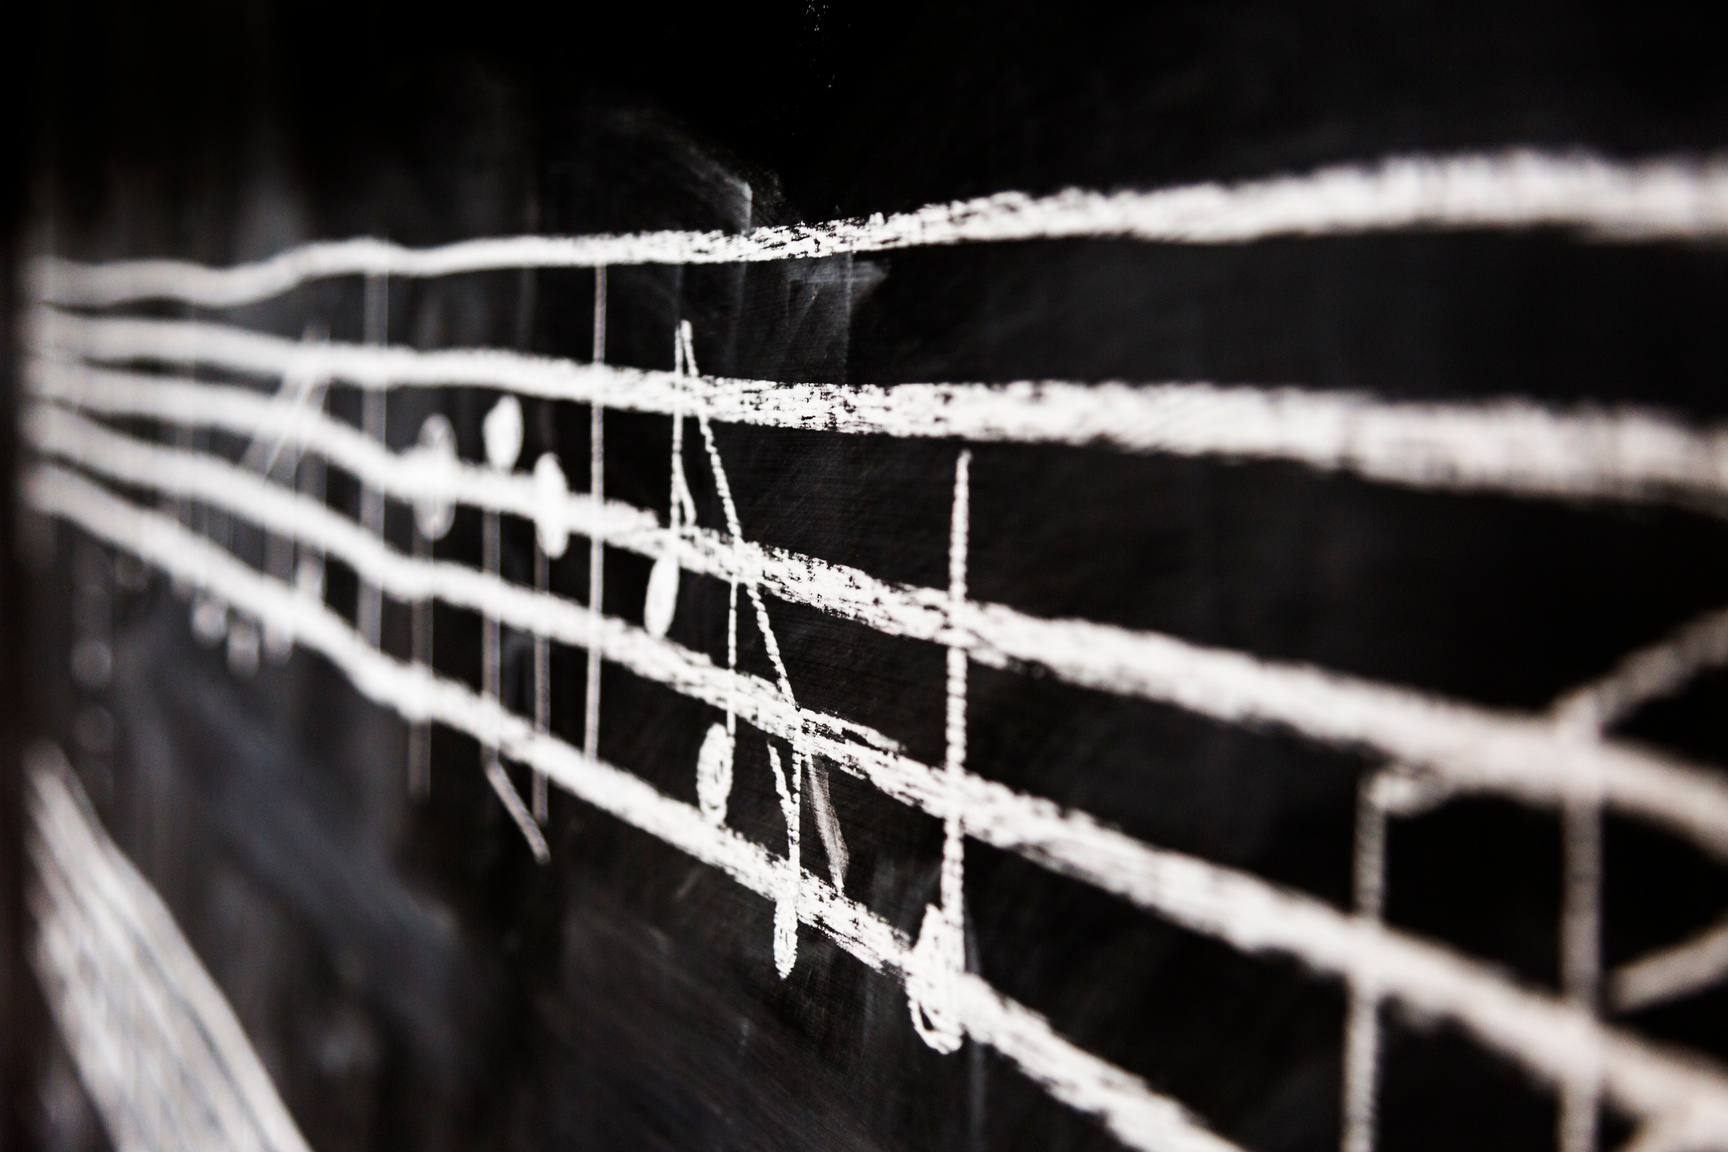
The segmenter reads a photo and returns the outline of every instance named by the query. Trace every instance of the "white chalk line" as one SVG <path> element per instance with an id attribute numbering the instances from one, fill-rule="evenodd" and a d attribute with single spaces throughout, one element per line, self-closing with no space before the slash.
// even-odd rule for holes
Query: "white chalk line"
<path id="1" fill-rule="evenodd" d="M 939 1052 L 954 1052 L 961 1046 L 960 1030 L 952 1019 L 953 975 L 965 970 L 964 844 L 966 817 L 960 803 L 964 790 L 967 741 L 967 693 L 968 659 L 965 650 L 950 646 L 946 651 L 944 760 L 938 781 L 944 834 L 939 879 L 939 902 L 926 905 L 916 946 L 927 980 L 907 985 L 913 1027 L 924 1041 Z M 949 598 L 958 604 L 966 599 L 970 527 L 970 450 L 964 450 L 957 456 L 949 542 Z"/>
<path id="2" fill-rule="evenodd" d="M 1197 383 L 1152 384 L 1043 382 L 984 384 L 821 385 L 702 377 L 483 349 L 425 351 L 294 340 L 214 323 L 83 316 L 38 307 L 30 316 L 27 341 L 41 355 L 113 362 L 149 360 L 171 365 L 190 363 L 250 374 L 339 379 L 367 389 L 474 384 L 531 396 L 759 426 L 918 438 L 1088 446 L 1133 452 L 1284 461 L 1422 489 L 1493 492 L 1534 497 L 1647 500 L 1691 495 L 1715 511 L 1728 490 L 1728 429 L 1695 428 L 1663 412 L 1627 407 L 1557 410 L 1521 398 L 1446 404 L 1384 401 L 1364 394 Z"/>
<path id="3" fill-rule="evenodd" d="M 1372 1152 L 1375 1142 L 1381 1034 L 1380 1017 L 1382 990 L 1359 979 L 1349 980 L 1342 1071 L 1341 1152 Z M 1387 814 L 1377 795 L 1384 768 L 1359 779 L 1354 831 L 1353 860 L 1353 900 L 1356 914 L 1363 922 L 1383 923 L 1383 916 Z"/>
<path id="4" fill-rule="evenodd" d="M 599 535 L 609 543 L 661 528 L 654 514 L 617 501 L 602 501 L 598 512 L 589 493 L 568 493 L 555 499 L 530 475 L 503 471 L 414 448 L 401 453 L 391 452 L 353 427 L 322 412 L 281 408 L 259 392 L 247 388 L 33 360 L 25 363 L 26 384 L 34 395 L 110 417 L 137 416 L 188 427 L 214 428 L 242 436 L 259 429 L 325 459 L 402 501 L 457 503 L 536 521 L 550 535 Z"/>
<path id="5" fill-rule="evenodd" d="M 584 706 L 583 749 L 588 758 L 598 759 L 601 680 L 598 643 L 590 642 L 584 688 Z M 596 519 L 604 505 L 604 408 L 601 397 L 597 395 L 590 401 L 590 489 L 588 498 Z M 596 367 L 604 362 L 607 327 L 607 289 L 606 268 L 602 265 L 594 269 L 591 359 Z M 604 596 L 604 563 L 603 538 L 597 534 L 591 536 L 588 570 L 590 612 L 594 628 L 598 630 Z"/>
<path id="6" fill-rule="evenodd" d="M 773 685 L 715 670 L 704 658 L 622 622 L 609 622 L 605 654 L 637 672 L 715 705 L 731 703 L 746 720 L 789 741 L 803 728 L 812 751 L 867 779 L 887 795 L 937 815 L 960 805 L 966 834 L 1113 893 L 1192 930 L 1224 940 L 1246 951 L 1288 953 L 1316 970 L 1380 988 L 1420 1014 L 1455 1019 L 1491 1046 L 1557 1083 L 1578 1076 L 1579 1029 L 1597 1027 L 1587 1015 L 1522 989 L 1442 949 L 1358 922 L 1320 903 L 1214 865 L 1146 846 L 1085 816 L 966 773 L 946 783 L 935 770 L 903 756 L 837 737 L 838 722 L 815 713 L 791 715 Z M 503 584 L 462 566 L 389 554 L 358 526 L 304 496 L 278 490 L 234 498 L 236 510 L 275 530 L 312 532 L 323 517 L 347 527 L 324 538 L 331 552 L 370 569 L 380 584 L 402 598 L 436 595 L 468 608 L 483 600 L 499 620 L 527 629 L 544 628 L 563 643 L 584 643 L 587 609 L 532 590 Z M 1623 1087 L 1628 1099 L 1649 1104 L 1635 1051 L 1624 1077 L 1612 1058 L 1607 1080 Z M 129 463 L 121 446 L 103 444 L 90 463 L 123 469 Z M 224 496 L 264 482 L 243 472 L 215 486 Z M 206 459 L 190 463 L 222 469 L 234 466 Z M 34 418 L 25 421 L 27 435 L 37 435 Z M 307 600 L 308 611 L 328 611 Z"/>
<path id="7" fill-rule="evenodd" d="M 1611 1005 L 1621 1012 L 1634 1012 L 1698 992 L 1720 981 L 1728 972 L 1728 922 L 1713 925 L 1688 939 L 1646 955 L 1617 969 L 1609 980 Z"/>
<path id="8" fill-rule="evenodd" d="M 1657 641 L 1623 656 L 1607 674 L 1562 696 L 1550 709 L 1558 723 L 1587 731 L 1602 732 L 1625 720 L 1645 704 L 1681 691 L 1699 674 L 1728 664 L 1728 606 L 1703 613 Z"/>
<path id="9" fill-rule="evenodd" d="M 210 1071 L 172 1051 L 176 1038 L 159 990 L 140 991 L 136 957 L 112 955 L 114 932 L 100 930 L 51 866 L 43 866 L 28 900 L 37 924 L 31 955 L 40 985 L 77 1071 L 117 1149 L 141 1149 L 257 1147 L 250 1133 L 209 1135 L 227 1120 L 209 1103 L 222 1089 L 203 1090 Z"/>
<path id="10" fill-rule="evenodd" d="M 1294 176 L 1143 191 L 1100 192 L 1071 189 L 1038 199 L 1013 191 L 894 215 L 758 229 L 747 233 L 675 232 L 574 237 L 528 236 L 471 240 L 420 251 L 373 239 L 313 243 L 255 263 L 220 269 L 165 259 L 86 265 L 45 256 L 31 264 L 31 291 L 39 299 L 80 306 L 103 306 L 144 299 L 173 299 L 200 306 L 223 307 L 264 300 L 314 279 L 361 274 L 424 277 L 503 269 L 770 261 L 962 244 L 1073 238 L 1110 238 L 1164 243 L 1230 244 L 1283 236 L 1345 235 L 1389 230 L 1567 228 L 1602 241 L 1701 240 L 1728 235 L 1728 165 L 1719 159 L 1665 158 L 1620 163 L 1584 153 L 1511 150 L 1498 153 L 1389 158 L 1373 164 L 1337 165 Z"/>
<path id="11" fill-rule="evenodd" d="M 566 506 L 570 530 L 596 532 L 612 544 L 654 558 L 671 555 L 685 569 L 763 589 L 781 599 L 814 607 L 892 635 L 964 648 L 972 659 L 993 666 L 1036 666 L 1084 687 L 1171 704 L 1224 722 L 1263 724 L 1286 728 L 1323 743 L 1370 748 L 1402 763 L 1427 767 L 1456 789 L 1494 792 L 1539 805 L 1595 796 L 1623 811 L 1681 832 L 1715 854 L 1728 853 L 1728 787 L 1715 772 L 1675 757 L 1576 732 L 1547 718 L 1505 713 L 1299 665 L 1266 662 L 1247 654 L 1204 647 L 1169 637 L 1080 620 L 1035 618 L 1001 605 L 951 601 L 946 590 L 896 586 L 846 567 L 689 528 L 674 536 L 646 511 L 606 508 L 602 526 L 581 522 L 592 515 L 592 502 L 575 495 Z M 533 518 L 543 515 L 543 492 L 527 477 L 392 456 L 332 421 L 314 416 L 290 430 L 311 450 L 333 449 L 331 458 L 399 496 L 461 500 Z M 238 391 L 198 385 L 213 397 L 202 409 L 212 420 L 245 418 Z M 209 473 L 206 498 L 222 499 L 226 473 Z M 191 403 L 194 393 L 184 386 L 162 410 Z M 25 420 L 27 431 L 42 418 L 59 419 L 40 407 Z M 131 410 L 139 411 L 149 390 L 139 386 Z M 81 463 L 103 469 L 103 459 L 82 454 Z M 139 450 L 169 452 L 133 440 Z M 272 411 L 259 396 L 258 413 Z"/>
<path id="12" fill-rule="evenodd" d="M 388 343 L 389 283 L 387 275 L 370 274 L 363 281 L 363 342 L 365 346 L 382 348 Z M 362 583 L 357 593 L 357 615 L 359 629 L 377 646 L 381 642 L 382 618 L 382 601 L 379 589 Z M 362 399 L 362 429 L 368 437 L 378 441 L 386 439 L 388 390 L 367 391 Z M 363 484 L 360 494 L 360 521 L 376 534 L 382 535 L 385 507 L 383 492 Z"/>
<path id="13" fill-rule="evenodd" d="M 1201 647 L 1170 637 L 1077 620 L 1041 620 L 997 605 L 967 604 L 950 623 L 954 630 L 977 638 L 969 651 L 980 662 L 1040 666 L 1075 684 L 1166 703 L 1225 722 L 1271 725 L 1329 744 L 1370 749 L 1402 762 L 1432 769 L 1456 788 L 1491 792 L 1536 804 L 1555 804 L 1570 796 L 1598 796 L 1625 812 L 1675 830 L 1717 855 L 1728 854 L 1728 787 L 1714 771 L 1659 752 L 1610 741 L 1575 739 L 1546 720 L 1452 701 L 1303 665 L 1266 662 L 1248 654 Z"/>
<path id="14" fill-rule="evenodd" d="M 228 1004 L 152 888 L 101 830 L 57 748 L 40 744 L 26 756 L 31 855 L 36 873 L 29 900 L 38 923 L 33 959 L 73 1058 L 119 1148 L 306 1152 L 307 1147 Z"/>
<path id="15" fill-rule="evenodd" d="M 585 755 L 467 687 L 381 653 L 337 615 L 286 584 L 246 566 L 227 552 L 151 509 L 117 498 L 88 481 L 52 466 L 38 466 L 28 478 L 26 497 L 42 512 L 68 519 L 98 537 L 219 596 L 240 611 L 283 629 L 342 669 L 363 695 L 397 710 L 405 719 L 441 722 L 530 765 L 579 798 L 722 871 L 756 894 L 774 901 L 782 888 L 784 864 L 760 846 L 705 818 L 697 808 L 666 796 L 638 777 Z M 1173 1152 L 1230 1152 L 1235 1146 L 1207 1131 L 1180 1105 L 1150 1090 L 1140 1079 L 1085 1052 L 1055 1032 L 1043 1017 L 1003 996 L 969 973 L 957 982 L 956 1006 L 968 1036 L 1001 1052 L 1060 1101 L 1099 1118 L 1119 1139 L 1133 1147 Z M 824 933 L 867 966 L 904 979 L 915 962 L 909 944 L 889 923 L 835 891 L 825 880 L 800 868 L 799 919 Z"/>
<path id="16" fill-rule="evenodd" d="M 56 1011 L 70 1045 L 85 1048 L 77 1061 L 111 1130 L 127 1128 L 124 1116 L 141 1121 L 150 1148 L 270 1148 L 273 1142 L 262 1137 L 248 1100 L 241 1098 L 225 1056 L 213 1049 L 210 1035 L 181 988 L 172 986 L 156 955 L 127 932 L 123 914 L 50 863 L 41 862 L 33 901 L 39 920 L 37 958 L 46 986 L 61 1001 Z M 90 1047 L 106 1052 L 92 1061 Z"/>
<path id="17" fill-rule="evenodd" d="M 1680 691 L 1699 673 L 1728 664 L 1728 607 L 1704 613 L 1657 642 L 1623 657 L 1607 675 L 1563 697 L 1553 708 L 1559 722 L 1603 730 L 1627 718 L 1645 704 Z M 1622 1012 L 1636 1011 L 1695 993 L 1728 977 L 1728 924 L 1718 924 L 1694 936 L 1621 965 L 1609 978 L 1610 1006 Z"/>
<path id="18" fill-rule="evenodd" d="M 1570 798 L 1561 805 L 1562 857 L 1562 902 L 1560 920 L 1560 975 L 1564 997 L 1584 1012 L 1598 1013 L 1600 1000 L 1603 855 L 1603 811 L 1599 798 Z M 1599 1082 L 1595 1068 L 1589 1068 L 1587 1074 L 1561 1086 L 1557 1124 L 1557 1141 L 1560 1152 L 1595 1152 L 1598 1140 Z"/>

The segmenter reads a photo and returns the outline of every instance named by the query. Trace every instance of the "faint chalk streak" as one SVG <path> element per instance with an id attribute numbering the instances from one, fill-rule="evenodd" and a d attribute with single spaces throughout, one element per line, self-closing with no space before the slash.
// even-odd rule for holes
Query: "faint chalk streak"
<path id="1" fill-rule="evenodd" d="M 197 957 L 155 891 L 107 837 L 59 749 L 42 742 L 27 754 L 28 844 L 34 872 L 28 898 L 37 925 L 30 957 L 68 1050 L 118 1152 L 310 1152 L 223 995 Z"/>

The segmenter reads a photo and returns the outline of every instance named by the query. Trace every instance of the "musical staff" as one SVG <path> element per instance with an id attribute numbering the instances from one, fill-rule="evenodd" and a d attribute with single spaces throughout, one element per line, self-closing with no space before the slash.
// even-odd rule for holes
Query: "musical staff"
<path id="1" fill-rule="evenodd" d="M 1728 166 L 1679 160 L 1619 165 L 1584 157 L 1515 153 L 1329 169 L 1304 177 L 1157 192 L 994 198 L 888 218 L 744 233 L 485 240 L 417 252 L 369 240 L 311 245 L 258 264 L 223 270 L 159 261 L 97 266 L 39 262 L 28 326 L 27 499 L 342 667 L 358 689 L 417 727 L 433 721 L 470 734 L 487 750 L 486 773 L 537 855 L 546 858 L 541 799 L 524 806 L 500 764 L 504 756 L 729 876 L 774 904 L 774 962 L 783 976 L 796 965 L 798 925 L 822 931 L 863 962 L 902 981 L 916 1032 L 941 1053 L 973 1038 L 1137 1149 L 1230 1148 L 1178 1103 L 1076 1046 L 965 968 L 965 840 L 997 846 L 1250 954 L 1281 954 L 1349 987 L 1343 1106 L 1345 1152 L 1371 1152 L 1383 1006 L 1448 1020 L 1557 1090 L 1564 1152 L 1594 1148 L 1599 1101 L 1626 1113 L 1655 1149 L 1728 1140 L 1728 1072 L 1600 1019 L 1601 814 L 1630 814 L 1728 858 L 1728 781 L 1718 769 L 1613 738 L 1612 722 L 1728 659 L 1728 608 L 1705 615 L 1537 714 L 1511 712 L 1320 669 L 1085 620 L 1045 619 L 968 595 L 970 449 L 956 445 L 947 588 L 916 588 L 747 539 L 713 429 L 714 422 L 978 442 L 1075 444 L 1099 450 L 1279 460 L 1425 490 L 1728 508 L 1728 432 L 1648 409 L 1562 410 L 1520 400 L 1398 404 L 1363 395 L 1197 383 L 810 385 L 702 377 L 689 325 L 676 329 L 671 373 L 605 362 L 606 268 L 629 263 L 764 260 L 912 246 L 1087 236 L 1202 243 L 1394 229 L 1566 227 L 1593 241 L 1694 240 L 1728 234 Z M 1172 705 L 1227 723 L 1269 724 L 1319 743 L 1369 750 L 1387 765 L 1364 777 L 1356 819 L 1356 907 L 1346 911 L 1230 868 L 1137 841 L 1089 815 L 981 778 L 966 767 L 966 697 L 969 665 L 1042 670 L 1067 683 Z M 1388 820 L 1472 791 L 1554 809 L 1565 821 L 1564 990 L 1552 995 L 1382 922 Z M 211 306 L 264 299 L 319 276 L 435 276 L 482 268 L 595 267 L 595 348 L 587 363 L 492 349 L 439 350 L 290 340 L 225 324 L 69 312 L 153 297 Z M 919 763 L 883 732 L 800 705 L 771 623 L 770 598 L 945 648 L 945 749 L 941 765 Z M 943 823 L 940 891 L 912 941 L 846 895 L 847 844 L 826 792 L 829 764 Z M 242 385 L 193 381 L 188 365 L 273 379 L 343 382 L 380 398 L 392 389 L 482 387 L 504 393 L 486 419 L 487 465 L 463 461 L 437 432 L 402 452 L 308 404 L 286 404 Z M 697 804 L 674 800 L 598 754 L 603 661 L 721 710 L 693 765 Z M 413 655 L 403 662 L 309 591 L 124 492 L 210 509 L 353 567 L 364 587 L 416 607 Z M 410 555 L 273 470 L 245 469 L 183 436 L 215 429 L 287 445 L 301 459 L 350 471 L 369 493 L 415 504 L 420 532 Z M 603 415 L 607 407 L 672 417 L 667 520 L 605 495 Z M 571 493 L 556 455 L 518 472 L 524 398 L 590 406 L 590 487 Z M 740 721 L 764 738 L 788 841 L 783 856 L 727 826 Z M 1640 1003 L 1723 976 L 1721 931 L 1610 975 L 1614 997 Z M 683 571 L 723 580 L 730 589 L 725 665 L 669 638 Z M 479 614 L 486 630 L 484 682 L 478 692 L 432 667 L 430 602 Z M 588 663 L 581 748 L 551 735 L 544 704 L 545 644 L 584 650 Z M 604 549 L 629 550 L 654 562 L 640 626 L 605 611 Z M 499 699 L 498 628 L 535 638 L 535 708 L 519 717 Z M 457 505 L 483 512 L 486 550 L 479 569 L 432 557 L 429 543 Z M 501 516 L 533 522 L 538 546 L 533 587 L 505 582 L 497 559 Z M 700 526 L 683 460 L 685 421 L 694 419 L 724 522 Z M 587 603 L 554 594 L 543 567 L 574 534 L 590 542 Z M 774 671 L 771 681 L 737 668 L 740 588 Z M 826 880 L 802 866 L 800 827 L 807 794 L 828 862 Z M 157 441 L 104 422 L 146 416 L 173 438 Z"/>

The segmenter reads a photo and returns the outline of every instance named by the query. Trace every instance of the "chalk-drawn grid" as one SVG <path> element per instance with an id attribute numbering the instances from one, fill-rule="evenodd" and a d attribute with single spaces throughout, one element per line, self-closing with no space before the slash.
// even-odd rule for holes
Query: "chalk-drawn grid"
<path id="1" fill-rule="evenodd" d="M 710 422 L 1292 461 L 1424 489 L 1711 504 L 1728 488 L 1728 437 L 1645 411 L 1558 413 L 1529 403 L 1399 404 L 1301 390 L 1105 384 L 810 386 L 700 377 L 686 330 L 674 373 L 605 365 L 550 360 L 494 350 L 437 351 L 284 339 L 219 323 L 149 319 L 98 311 L 150 298 L 216 308 L 264 299 L 318 276 L 435 276 L 497 267 L 595 267 L 600 314 L 606 265 L 781 259 L 912 246 L 1084 235 L 1197 244 L 1401 228 L 1567 228 L 1595 241 L 1700 240 L 1728 234 L 1728 168 L 1681 161 L 1630 166 L 1526 153 L 1339 169 L 1258 184 L 1141 194 L 998 197 L 883 219 L 749 233 L 481 241 L 415 253 L 370 240 L 312 246 L 228 271 L 158 261 L 89 267 L 44 259 L 34 269 L 25 436 L 39 458 L 25 481 L 29 501 L 197 587 L 250 637 L 316 649 L 412 723 L 446 723 L 774 901 L 776 965 L 791 968 L 800 921 L 905 985 L 918 1033 L 943 1052 L 970 1035 L 1134 1148 L 1230 1148 L 1176 1102 L 1076 1046 L 965 968 L 960 907 L 965 837 L 1006 850 L 1247 952 L 1287 955 L 1349 987 L 1343 1142 L 1353 1152 L 1372 1147 L 1380 1003 L 1447 1020 L 1560 1091 L 1567 1152 L 1593 1147 L 1599 1099 L 1633 1121 L 1640 1149 L 1728 1146 L 1728 1072 L 1605 1023 L 1597 1016 L 1601 815 L 1605 806 L 1666 828 L 1718 857 L 1728 850 L 1728 784 L 1716 771 L 1605 736 L 1616 719 L 1728 658 L 1728 610 L 1707 615 L 1536 715 L 1511 714 L 1332 673 L 1087 621 L 1042 619 L 966 597 L 967 454 L 957 448 L 949 588 L 913 588 L 746 540 L 730 507 L 724 526 L 699 526 L 675 466 L 671 521 L 603 496 L 599 434 L 587 492 L 570 492 L 560 467 L 515 471 L 521 416 L 499 407 L 486 432 L 491 466 L 463 463 L 434 443 L 395 453 L 380 442 L 382 399 L 392 388 L 471 386 L 592 405 L 596 434 L 607 407 L 672 415 L 699 434 L 725 504 L 731 503 Z M 1136 841 L 1103 823 L 965 770 L 965 683 L 968 663 L 1042 670 L 1066 682 L 1374 752 L 1389 765 L 1364 783 L 1357 828 L 1357 908 L 1349 913 L 1234 870 Z M 949 649 L 947 749 L 942 765 L 920 764 L 881 733 L 800 706 L 776 655 L 776 681 L 745 674 L 666 639 L 651 602 L 642 626 L 498 577 L 492 550 L 481 571 L 388 548 L 378 532 L 383 498 L 415 502 L 424 527 L 452 503 L 534 521 L 543 552 L 561 552 L 570 535 L 734 585 L 774 654 L 767 596 Z M 792 852 L 784 858 L 728 828 L 721 786 L 732 738 L 703 753 L 695 807 L 596 757 L 592 687 L 581 750 L 499 705 L 493 654 L 481 693 L 382 652 L 367 590 L 414 605 L 434 598 L 550 642 L 577 647 L 739 718 L 791 750 L 788 766 L 770 744 Z M 1385 820 L 1467 793 L 1490 793 L 1563 812 L 1567 862 L 1562 998 L 1524 987 L 1473 960 L 1381 924 Z M 828 826 L 821 764 L 834 766 L 945 822 L 942 893 L 913 940 L 795 861 L 806 780 L 831 865 L 845 832 Z M 1648 1003 L 1716 981 L 1728 966 L 1720 931 L 1628 967 L 1612 983 L 1620 1005 Z M 217 511 L 283 542 L 258 569 L 185 525 L 189 505 Z M 353 473 L 369 493 L 358 523 L 299 487 L 300 459 Z M 361 577 L 361 619 L 352 625 L 325 606 L 314 562 L 328 553 Z M 316 398 L 327 381 L 361 387 L 369 398 L 364 431 L 326 416 Z M 255 446 L 240 462 L 188 447 L 190 431 L 225 433 Z M 188 368 L 282 381 L 277 394 L 190 378 Z M 493 782 L 532 844 L 537 820 L 499 769 Z M 125 431 L 115 420 L 155 421 L 162 442 Z"/>

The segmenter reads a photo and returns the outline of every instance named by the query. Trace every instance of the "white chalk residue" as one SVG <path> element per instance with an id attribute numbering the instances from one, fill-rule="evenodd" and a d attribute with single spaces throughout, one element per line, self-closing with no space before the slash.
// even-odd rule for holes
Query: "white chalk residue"
<path id="1" fill-rule="evenodd" d="M 117 1152 L 308 1152 L 308 1147 L 222 993 L 196 956 L 158 894 L 105 833 L 59 749 L 41 743 L 27 755 L 28 849 L 34 873 L 27 898 L 36 925 L 29 956 L 62 1037 Z"/>
<path id="2" fill-rule="evenodd" d="M 601 667 L 597 634 L 601 624 L 604 595 L 604 537 L 598 533 L 589 533 L 588 592 L 591 629 L 585 677 L 583 747 L 589 759 L 598 759 L 601 689 Z M 590 458 L 588 508 L 591 519 L 599 519 L 605 506 L 604 489 L 604 410 L 601 391 L 590 397 Z M 595 268 L 591 350 L 592 366 L 597 368 L 604 363 L 607 331 L 607 279 L 605 265 Z"/>
<path id="3" fill-rule="evenodd" d="M 763 426 L 917 438 L 950 437 L 983 442 L 1054 443 L 1191 456 L 1283 460 L 1412 487 L 1538 496 L 1641 500 L 1690 495 L 1719 511 L 1728 489 L 1728 430 L 1694 428 L 1670 414 L 1635 408 L 1557 410 L 1520 398 L 1441 404 L 1385 401 L 1361 394 L 1197 383 L 1152 384 L 1032 382 L 985 384 L 820 385 L 714 378 L 537 357 L 502 350 L 418 350 L 295 341 L 214 323 L 79 316 L 38 308 L 27 325 L 30 345 L 40 357 L 195 364 L 264 376 L 313 375 L 371 388 L 483 385 L 531 396 L 591 403 L 602 396 L 609 407 Z M 115 376 L 91 376 L 84 386 L 66 379 L 78 370 L 45 363 L 30 370 L 49 387 L 92 389 Z M 272 428 L 290 421 L 286 414 L 270 415 Z"/>
<path id="4" fill-rule="evenodd" d="M 413 250 L 375 239 L 314 243 L 256 263 L 222 270 L 164 259 L 91 266 L 54 259 L 38 259 L 32 270 L 31 290 L 37 298 L 70 305 L 101 306 L 154 297 L 219 308 L 266 299 L 313 279 L 359 274 L 428 277 L 494 269 L 766 261 L 957 244 L 1091 237 L 1192 244 L 1240 243 L 1276 236 L 1318 236 L 1390 230 L 1569 228 L 1600 240 L 1705 239 L 1728 235 L 1728 165 L 1721 160 L 1659 159 L 1625 164 L 1579 152 L 1563 154 L 1518 150 L 1495 154 L 1394 158 L 1372 166 L 1348 165 L 1257 181 L 1111 193 L 1071 189 L 1041 199 L 1011 192 L 894 215 L 760 229 L 743 234 L 676 232 L 578 237 L 529 236 L 465 241 L 440 248 Z"/>

